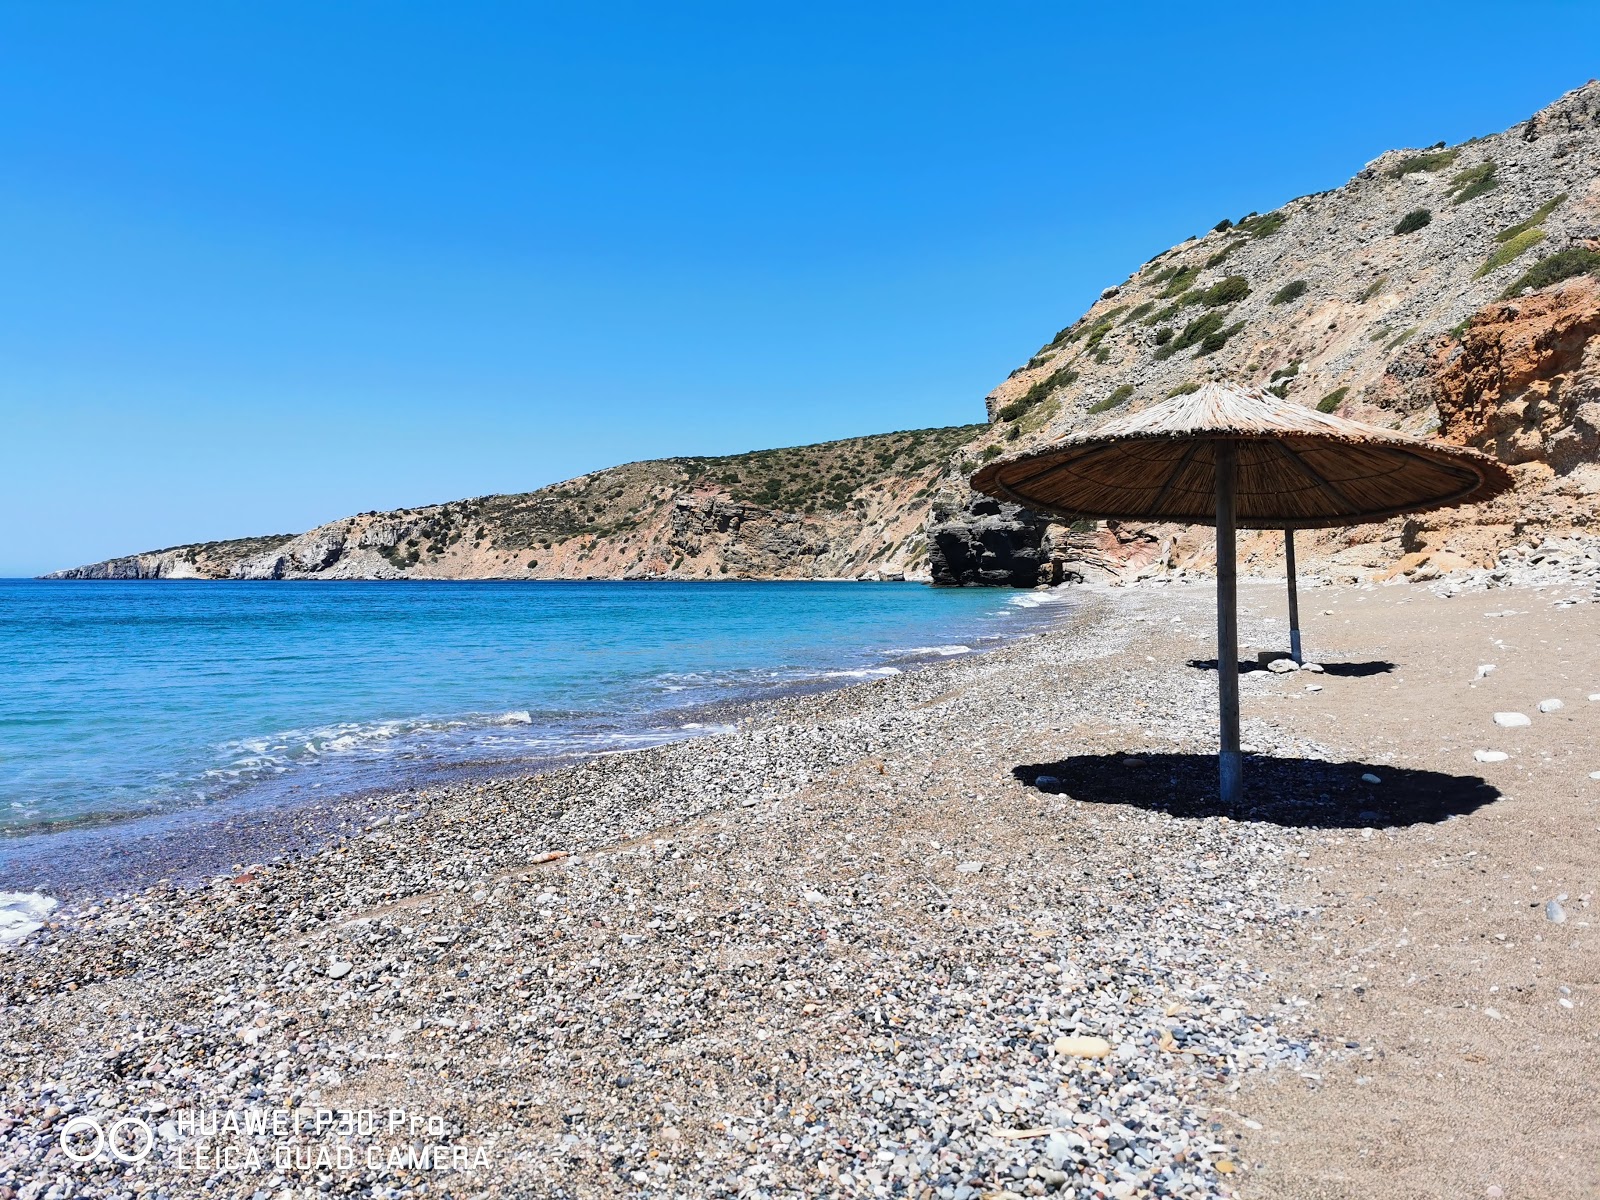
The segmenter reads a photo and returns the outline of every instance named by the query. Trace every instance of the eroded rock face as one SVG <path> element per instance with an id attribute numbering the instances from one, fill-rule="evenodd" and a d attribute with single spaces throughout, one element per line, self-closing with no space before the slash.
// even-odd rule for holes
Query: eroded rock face
<path id="1" fill-rule="evenodd" d="M 1003 503 L 985 496 L 973 495 L 960 509 L 935 511 L 928 527 L 930 572 L 933 584 L 948 586 L 986 585 L 995 586 L 1032 587 L 1041 582 L 1041 565 L 1049 560 L 1043 545 L 1051 521 L 1019 505 Z"/>
<path id="2" fill-rule="evenodd" d="M 740 576 L 778 576 L 798 564 L 813 562 L 828 553 L 830 545 L 823 523 L 809 520 L 800 515 L 737 502 L 717 493 L 703 493 L 678 498 L 673 504 L 667 546 L 672 552 L 690 558 L 712 553 L 726 569 L 724 573 Z"/>
<path id="3" fill-rule="evenodd" d="M 1441 349 L 1436 359 L 1435 396 L 1444 437 L 1482 449 L 1511 464 L 1543 462 L 1560 476 L 1596 459 L 1600 447 L 1600 311 L 1600 286 L 1586 277 L 1546 292 L 1485 306 L 1468 324 L 1461 342 Z"/>

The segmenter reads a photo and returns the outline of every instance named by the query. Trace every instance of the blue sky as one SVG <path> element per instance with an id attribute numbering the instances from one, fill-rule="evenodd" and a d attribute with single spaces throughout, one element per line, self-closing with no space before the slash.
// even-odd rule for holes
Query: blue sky
<path id="1" fill-rule="evenodd" d="M 1105 287 L 1186 234 L 1342 182 L 1385 148 L 1460 139 L 1505 128 L 1596 73 L 1600 8 L 1583 3 L 1255 5 L 580 3 L 99 3 L 13 0 L 0 9 L 0 576 L 26 574 L 176 542 L 302 529 L 349 512 L 531 488 L 613 462 L 685 453 L 720 453 L 982 418 L 982 395 Z"/>

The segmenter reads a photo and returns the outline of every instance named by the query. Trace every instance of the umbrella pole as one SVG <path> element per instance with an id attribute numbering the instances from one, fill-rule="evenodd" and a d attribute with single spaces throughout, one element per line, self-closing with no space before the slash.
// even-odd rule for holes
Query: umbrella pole
<path id="1" fill-rule="evenodd" d="M 1218 662 L 1220 729 L 1219 778 L 1221 800 L 1225 804 L 1238 804 L 1242 793 L 1242 770 L 1239 723 L 1236 548 L 1235 544 L 1237 447 L 1235 441 L 1223 439 L 1217 442 L 1215 470 L 1216 486 Z"/>
<path id="2" fill-rule="evenodd" d="M 1285 529 L 1285 543 L 1287 586 L 1291 657 L 1297 665 L 1304 663 L 1298 609 L 1296 562 L 1295 558 L 1294 529 Z"/>

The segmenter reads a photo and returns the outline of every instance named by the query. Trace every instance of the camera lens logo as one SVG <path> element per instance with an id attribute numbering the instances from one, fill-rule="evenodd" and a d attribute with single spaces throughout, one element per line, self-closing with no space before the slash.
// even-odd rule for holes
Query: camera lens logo
<path id="1" fill-rule="evenodd" d="M 86 1116 L 71 1117 L 63 1126 L 58 1137 L 63 1154 L 74 1163 L 88 1163 L 107 1153 L 116 1160 L 131 1165 L 141 1164 L 149 1157 L 154 1145 L 154 1135 L 149 1125 L 137 1117 L 124 1116 L 104 1128 L 96 1119 Z"/>

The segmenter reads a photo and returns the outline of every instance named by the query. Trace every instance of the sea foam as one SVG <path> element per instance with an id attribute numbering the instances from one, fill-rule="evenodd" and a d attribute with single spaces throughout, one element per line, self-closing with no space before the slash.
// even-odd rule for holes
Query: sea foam
<path id="1" fill-rule="evenodd" d="M 19 942 L 42 926 L 58 903 L 55 899 L 38 893 L 0 892 L 0 949 Z"/>

